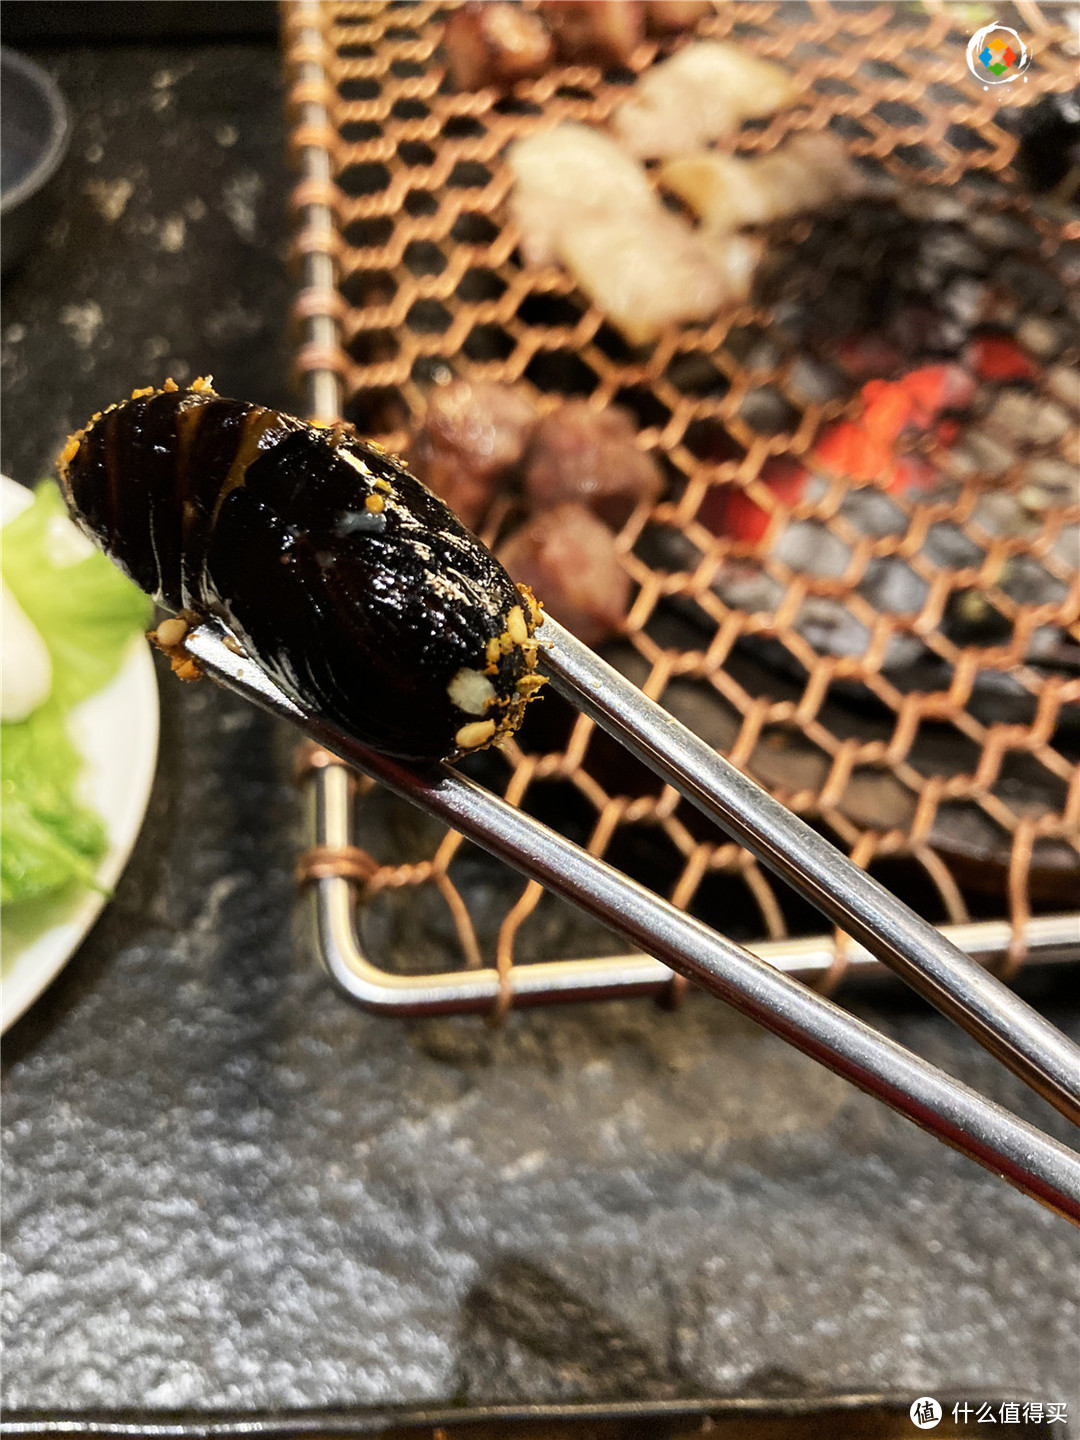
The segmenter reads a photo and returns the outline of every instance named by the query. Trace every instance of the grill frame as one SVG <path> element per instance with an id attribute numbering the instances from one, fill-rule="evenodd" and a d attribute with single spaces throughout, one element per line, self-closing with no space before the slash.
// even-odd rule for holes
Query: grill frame
<path id="1" fill-rule="evenodd" d="M 509 180 L 497 161 L 508 131 L 490 123 L 497 96 L 439 94 L 437 71 L 427 67 L 446 5 L 410 4 L 407 27 L 422 39 L 383 39 L 383 52 L 344 60 L 334 52 L 329 33 L 343 15 L 381 37 L 396 15 L 394 6 L 291 0 L 284 12 L 295 155 L 303 176 L 293 195 L 302 286 L 295 308 L 300 340 L 296 366 L 312 418 L 334 420 L 360 388 L 398 389 L 415 419 L 422 401 L 412 364 L 422 355 L 451 359 L 458 373 L 516 380 L 537 350 L 518 343 L 505 363 L 470 362 L 460 351 L 471 325 L 506 321 L 529 290 L 573 296 L 572 280 L 559 272 L 523 272 L 514 291 L 512 224 L 495 225 L 485 262 L 512 281 L 500 299 L 461 305 L 447 332 L 427 337 L 407 334 L 408 299 L 447 300 L 477 254 L 477 246 L 455 245 L 443 274 L 409 288 L 401 270 L 407 245 L 462 214 L 499 215 Z M 858 864 L 901 856 L 918 861 L 958 942 L 1008 976 L 1030 957 L 1080 958 L 1080 913 L 1033 915 L 1029 876 L 1033 852 L 1047 838 L 1080 850 L 1080 791 L 1074 785 L 1059 814 L 1016 815 L 993 794 L 994 765 L 1012 752 L 999 724 L 982 725 L 968 714 L 960 682 L 965 657 L 953 646 L 954 680 L 939 695 L 904 697 L 885 676 L 817 657 L 799 702 L 748 698 L 729 758 L 754 772 L 755 747 L 776 727 L 812 731 L 829 684 L 855 672 L 894 713 L 897 725 L 890 740 L 848 738 L 831 746 L 827 778 L 815 789 L 768 786 L 796 812 L 826 823 Z M 315 819 L 314 846 L 301 858 L 297 876 L 320 904 L 344 886 L 354 902 L 433 885 L 448 906 L 466 970 L 493 974 L 498 1005 L 580 997 L 597 975 L 596 993 L 654 993 L 676 999 L 684 983 L 644 957 L 570 959 L 546 964 L 550 983 L 525 976 L 514 945 L 541 897 L 539 887 L 528 883 L 506 908 L 488 966 L 469 907 L 451 873 L 462 840 L 448 831 L 429 857 L 385 866 L 360 849 L 352 804 L 341 805 L 340 763 L 305 749 L 299 762 Z M 518 804 L 544 779 L 568 779 L 598 812 L 588 847 L 601 855 L 619 824 L 657 821 L 675 835 L 685 862 L 670 897 L 687 906 L 706 875 L 738 875 L 760 913 L 765 937 L 749 947 L 827 991 L 852 967 L 864 974 L 871 960 L 843 935 L 790 936 L 774 883 L 735 844 L 698 839 L 681 824 L 673 796 L 612 796 L 587 769 L 592 723 L 581 718 L 560 750 L 532 756 L 512 743 L 504 793 Z M 940 715 L 982 741 L 974 777 L 908 777 L 919 800 L 908 828 L 860 826 L 844 816 L 841 802 L 852 777 L 902 767 L 920 722 Z M 981 921 L 971 915 L 964 891 L 931 840 L 937 806 L 981 776 L 990 815 L 1010 835 L 1005 915 Z M 829 401 L 806 409 L 796 433 L 763 443 L 733 416 L 729 389 L 723 421 L 744 445 L 744 460 L 709 466 L 667 441 L 672 424 L 642 433 L 642 441 L 679 461 L 686 482 L 681 494 L 655 508 L 660 519 L 694 535 L 696 504 L 710 484 L 736 484 L 766 509 L 771 501 L 757 474 L 769 454 L 804 453 L 814 432 L 852 407 Z M 900 69 L 914 32 L 881 22 L 889 7 L 801 6 L 802 23 L 778 22 L 776 4 L 739 5 L 739 26 L 755 25 L 765 38 L 746 42 L 761 54 L 790 61 L 800 44 L 843 33 L 853 41 L 849 80 L 872 64 Z M 892 161 L 905 146 L 943 142 L 949 120 L 995 142 L 968 156 L 945 144 L 946 165 L 933 179 L 942 188 L 975 172 L 999 177 L 1011 160 L 1013 142 L 992 119 L 998 100 L 977 97 L 933 109 L 923 128 L 886 129 L 861 150 Z M 391 236 L 367 263 L 371 271 L 397 253 L 389 302 L 356 309 L 344 293 L 357 271 L 346 228 L 404 200 L 420 168 L 439 197 L 434 217 L 391 219 Z M 628 624 L 642 640 L 651 695 L 683 677 L 722 677 L 733 646 L 731 627 L 697 657 L 667 654 L 641 628 L 658 588 L 632 551 L 645 519 L 635 515 L 620 538 L 627 564 L 641 588 Z M 928 86 L 955 82 L 958 51 L 931 64 L 924 75 L 849 84 L 850 96 L 817 97 L 795 128 L 811 128 L 838 113 L 874 114 L 874 105 L 918 102 Z M 563 67 L 513 93 L 567 118 L 602 120 L 621 92 L 588 67 Z M 450 1009 L 461 971 L 404 977 L 370 964 L 357 926 L 353 926 L 347 963 L 385 994 L 373 1007 L 415 1013 L 421 990 L 439 1011 Z M 601 402 L 643 371 L 658 375 L 679 347 L 714 356 L 735 321 L 723 315 L 710 325 L 663 335 L 648 358 L 614 370 L 595 393 Z M 1045 91 L 1067 88 L 1070 61 L 1059 50 L 1066 32 L 1033 4 L 1022 4 L 1014 18 L 1039 40 L 1034 86 Z M 479 198 L 447 197 L 446 183 L 463 155 L 462 145 L 436 141 L 451 116 L 481 132 L 464 156 L 491 171 Z M 1056 716 L 1067 699 L 1080 701 L 1080 679 L 1042 684 L 1029 733 L 1010 737 L 1045 758 Z M 1025 210 L 1049 254 L 1080 239 L 1080 220 L 1058 224 L 1014 188 L 1004 206 Z M 413 349 L 406 379 L 400 358 L 358 365 L 345 348 L 394 328 Z M 335 181 L 349 165 L 384 167 L 390 183 L 368 197 L 348 198 Z M 382 97 L 343 103 L 338 86 L 350 81 L 370 82 L 396 63 L 405 71 Z M 944 5 L 928 5 L 920 50 L 946 45 L 951 23 Z M 569 346 L 595 337 L 602 318 L 588 305 L 577 325 L 548 339 Z M 789 131 L 780 120 L 745 138 L 750 149 L 771 148 Z M 395 145 L 436 142 L 427 166 L 408 166 Z M 391 111 L 401 99 L 417 99 L 428 116 L 395 121 Z M 383 134 L 345 144 L 341 127 L 357 123 L 377 130 L 382 116 Z M 735 13 L 721 4 L 704 32 L 725 33 Z M 395 450 L 408 438 L 400 427 L 372 436 Z M 1080 587 L 1074 574 L 1066 616 L 1080 612 Z M 635 70 L 648 64 L 657 48 L 650 42 L 632 58 Z M 741 615 L 743 634 L 768 629 L 758 616 Z M 593 99 L 557 97 L 560 84 Z M 1011 663 L 1008 651 L 992 657 L 999 671 Z M 514 134 L 530 122 L 511 115 Z M 729 378 L 747 389 L 738 365 Z"/>

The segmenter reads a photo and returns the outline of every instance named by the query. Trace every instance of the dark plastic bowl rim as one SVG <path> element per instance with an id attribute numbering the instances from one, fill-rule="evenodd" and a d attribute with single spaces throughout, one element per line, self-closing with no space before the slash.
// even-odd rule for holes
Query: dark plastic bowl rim
<path id="1" fill-rule="evenodd" d="M 0 46 L 0 67 L 20 72 L 44 97 L 50 114 L 50 131 L 43 150 L 30 171 L 18 184 L 0 195 L 0 215 L 8 213 L 43 187 L 57 170 L 67 147 L 70 125 L 67 106 L 57 85 L 41 67 L 20 53 Z"/>

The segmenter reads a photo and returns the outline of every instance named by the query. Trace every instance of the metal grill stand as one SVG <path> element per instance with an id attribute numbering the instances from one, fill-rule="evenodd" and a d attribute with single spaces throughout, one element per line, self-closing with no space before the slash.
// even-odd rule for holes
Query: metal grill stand
<path id="1" fill-rule="evenodd" d="M 971 217 L 1000 276 L 994 317 L 1021 335 L 1052 320 L 1060 339 L 1044 343 L 1034 398 L 1051 427 L 1010 449 L 982 416 L 972 422 L 969 448 L 983 464 L 961 468 L 952 449 L 933 443 L 926 458 L 956 484 L 949 502 L 905 502 L 907 534 L 857 544 L 833 494 L 797 509 L 854 554 L 841 580 L 815 580 L 772 559 L 768 545 L 790 515 L 760 478 L 770 456 L 805 456 L 823 425 L 852 409 L 844 399 L 809 400 L 800 385 L 800 352 L 769 307 L 748 305 L 707 324 L 670 330 L 645 354 L 613 345 L 603 318 L 559 268 L 522 268 L 505 203 L 511 180 L 502 158 L 509 141 L 562 118 L 603 125 L 627 89 L 589 66 L 558 67 L 504 96 L 448 93 L 437 51 L 446 6 L 293 2 L 285 8 L 295 150 L 303 177 L 294 194 L 304 284 L 296 306 L 303 337 L 297 360 L 314 417 L 344 415 L 388 448 L 402 449 L 423 410 L 425 384 L 440 370 L 530 385 L 541 409 L 558 403 L 571 376 L 597 406 L 629 403 L 642 420 L 639 442 L 664 460 L 671 497 L 626 522 L 618 547 L 638 591 L 621 650 L 641 687 L 673 708 L 694 689 L 722 734 L 719 749 L 868 869 L 907 874 L 907 897 L 970 952 L 1010 975 L 1026 956 L 1060 958 L 1080 949 L 1080 915 L 1058 911 L 1080 877 L 1080 800 L 1070 730 L 1080 679 L 1031 666 L 1025 648 L 1037 624 L 1076 629 L 1080 587 L 1060 548 L 1080 517 L 1076 497 L 1054 495 L 1021 536 L 986 533 L 977 507 L 986 490 L 1016 497 L 1047 464 L 1076 468 L 1075 331 L 1062 299 L 1076 270 L 1080 222 L 1029 196 L 1010 169 L 1016 142 L 1000 121 L 1001 99 L 971 81 L 950 7 L 722 4 L 699 25 L 699 35 L 731 39 L 792 69 L 807 103 L 738 138 L 747 150 L 770 150 L 793 131 L 839 127 L 853 156 L 870 160 L 932 213 Z M 794 935 L 787 894 L 740 845 L 696 832 L 672 788 L 639 790 L 602 764 L 592 721 L 582 715 L 555 748 L 533 749 L 529 729 L 504 751 L 505 773 L 486 776 L 522 809 L 541 804 L 546 785 L 570 785 L 577 806 L 591 811 L 587 848 L 604 857 L 645 835 L 665 853 L 659 871 L 675 904 L 691 907 L 709 885 L 724 882 L 725 908 L 759 915 L 755 952 L 827 989 L 871 958 L 845 935 Z M 447 904 L 465 968 L 495 973 L 493 1003 L 580 994 L 585 974 L 603 991 L 679 992 L 680 981 L 645 957 L 559 961 L 533 976 L 516 961 L 541 889 L 533 883 L 508 894 L 492 957 L 484 955 L 467 886 L 458 881 L 462 836 L 448 830 L 427 854 L 393 865 L 361 852 L 338 766 L 303 761 L 318 827 L 300 877 L 326 893 L 343 882 L 356 897 L 401 897 L 432 887 Z M 743 491 L 773 518 L 754 561 L 784 597 L 773 609 L 733 609 L 710 586 L 718 566 L 747 550 L 701 523 L 701 504 L 716 490 Z M 919 571 L 918 539 L 930 525 L 952 525 L 978 545 L 975 563 L 925 570 L 926 599 L 919 614 L 892 614 L 871 608 L 859 589 L 875 559 L 902 552 Z M 1022 4 L 1015 18 L 1036 54 L 1023 99 L 1075 83 L 1074 36 L 1054 7 Z M 872 638 L 862 654 L 837 657 L 813 649 L 795 623 L 801 601 L 818 594 L 841 600 Z M 1009 638 L 959 647 L 942 629 L 947 605 L 974 591 L 1001 617 Z M 368 968 L 372 1003 L 391 1010 L 458 985 L 453 974 L 397 977 L 369 965 L 356 940 L 355 964 Z M 1059 604 L 1024 604 L 1001 588 L 1002 567 L 1019 555 L 1040 564 L 1061 588 Z M 913 689 L 883 663 L 892 637 L 918 636 L 939 669 Z M 779 395 L 792 419 L 780 433 L 755 429 L 755 396 Z M 694 561 L 679 569 L 647 561 L 659 535 L 679 539 Z M 684 601 L 707 623 L 697 635 L 662 623 Z M 978 690 L 983 677 L 1008 679 L 1017 714 Z M 561 323 L 533 323 L 527 301 L 558 298 Z M 686 384 L 687 359 L 710 366 L 714 388 Z M 771 670 L 747 659 L 747 646 L 769 645 Z M 657 56 L 651 40 L 631 57 L 637 73 Z M 844 707 L 853 689 L 870 702 Z"/>

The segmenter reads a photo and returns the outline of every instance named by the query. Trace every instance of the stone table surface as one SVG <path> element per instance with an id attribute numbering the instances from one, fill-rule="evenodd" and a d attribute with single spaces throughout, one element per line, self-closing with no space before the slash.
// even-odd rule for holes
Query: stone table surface
<path id="1" fill-rule="evenodd" d="M 302 838 L 289 775 L 290 735 L 226 694 L 162 678 L 162 758 L 143 834 L 115 898 L 60 979 L 5 1038 L 3 1110 L 5 1407 L 245 1408 L 812 1393 L 820 1390 L 989 1391 L 1077 1403 L 1077 1243 L 1070 1227 L 708 998 L 695 995 L 675 1014 L 636 1001 L 513 1015 L 499 1032 L 471 1018 L 398 1023 L 349 1010 L 294 941 L 292 867 Z M 288 403 L 287 186 L 278 58 L 271 47 L 237 46 L 63 50 L 38 55 L 66 91 L 77 120 L 54 217 L 37 254 L 5 284 L 3 328 L 3 469 L 26 482 L 41 476 L 70 428 L 132 387 L 212 371 L 222 392 Z M 889 1033 L 1059 1136 L 1068 1126 L 943 1020 L 894 991 L 855 1006 Z M 1037 996 L 1049 1014 L 1076 1034 L 1075 978 L 1065 973 Z"/>

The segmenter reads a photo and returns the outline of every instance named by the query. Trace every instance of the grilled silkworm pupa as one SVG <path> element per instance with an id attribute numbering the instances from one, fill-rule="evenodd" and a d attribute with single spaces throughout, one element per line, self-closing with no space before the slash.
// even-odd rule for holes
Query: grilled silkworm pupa
<path id="1" fill-rule="evenodd" d="M 445 505 L 391 457 L 356 437 L 349 427 L 320 428 L 280 412 L 216 395 L 206 379 L 181 390 L 170 381 L 160 390 L 145 390 L 97 415 L 68 441 L 59 462 L 63 490 L 75 522 L 160 605 L 194 618 L 217 617 L 276 684 L 302 707 L 323 714 L 372 749 L 404 758 L 435 761 L 480 748 L 515 730 L 542 681 L 535 671 L 540 608 Z"/>

